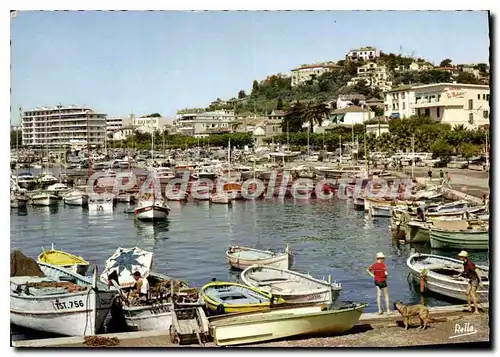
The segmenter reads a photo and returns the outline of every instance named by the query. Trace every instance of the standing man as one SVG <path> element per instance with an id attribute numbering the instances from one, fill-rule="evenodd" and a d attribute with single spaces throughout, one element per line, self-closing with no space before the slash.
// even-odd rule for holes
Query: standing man
<path id="1" fill-rule="evenodd" d="M 431 169 L 430 166 L 428 172 L 429 182 L 432 182 L 432 176 L 433 174 Z"/>
<path id="2" fill-rule="evenodd" d="M 440 178 L 442 181 L 444 177 L 444 173 L 442 169 L 440 169 L 439 175 L 440 173 Z"/>
<path id="3" fill-rule="evenodd" d="M 381 296 L 383 291 L 385 300 L 387 313 L 390 313 L 390 307 L 388 291 L 387 282 L 387 271 L 386 266 L 384 262 L 385 257 L 382 251 L 376 254 L 376 262 L 369 267 L 368 267 L 367 271 L 372 278 L 374 278 L 374 283 L 377 289 L 377 298 L 378 314 L 383 314 L 381 302 Z"/>
<path id="4" fill-rule="evenodd" d="M 468 258 L 468 252 L 462 250 L 458 255 L 459 259 L 463 262 L 464 270 L 459 276 L 463 276 L 469 280 L 469 286 L 467 292 L 467 301 L 470 311 L 473 311 L 471 304 L 471 296 L 474 304 L 474 314 L 478 314 L 478 303 L 477 288 L 481 283 L 479 270 Z"/>

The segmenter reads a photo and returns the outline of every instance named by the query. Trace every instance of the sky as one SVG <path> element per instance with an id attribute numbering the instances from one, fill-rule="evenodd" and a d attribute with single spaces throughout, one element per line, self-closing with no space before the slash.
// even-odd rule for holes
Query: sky
<path id="1" fill-rule="evenodd" d="M 109 116 L 134 114 L 139 115 L 157 112 L 172 118 L 178 109 L 189 107 L 204 107 L 217 98 L 228 99 L 236 96 L 240 89 L 250 91 L 254 79 L 261 80 L 274 73 L 289 74 L 291 69 L 301 64 L 332 60 L 341 60 L 350 49 L 371 45 L 383 51 L 421 57 L 437 64 L 445 58 L 451 58 L 454 63 L 489 63 L 489 29 L 487 12 L 455 11 L 416 12 L 406 11 L 333 11 L 232 12 L 72 11 L 55 12 L 35 11 L 21 11 L 11 21 L 11 122 L 19 123 L 19 106 L 26 109 L 41 106 L 72 105 L 86 105 Z"/>

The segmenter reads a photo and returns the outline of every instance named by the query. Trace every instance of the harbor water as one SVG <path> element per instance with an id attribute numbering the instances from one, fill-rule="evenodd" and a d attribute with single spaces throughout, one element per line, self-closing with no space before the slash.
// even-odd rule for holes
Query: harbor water
<path id="1" fill-rule="evenodd" d="M 55 207 L 29 207 L 24 210 L 11 209 L 11 250 L 20 249 L 25 255 L 36 258 L 43 248 L 49 249 L 53 243 L 55 248 L 82 256 L 102 272 L 105 262 L 115 251 L 117 247 L 137 247 L 154 253 L 154 270 L 184 280 L 194 287 L 201 287 L 212 279 L 234 281 L 238 280 L 238 272 L 233 271 L 227 266 L 225 252 L 229 245 L 242 245 L 266 250 L 283 251 L 288 243 L 294 255 L 293 269 L 316 277 L 340 281 L 342 285 L 341 299 L 369 303 L 366 312 L 376 312 L 376 290 L 372 279 L 365 270 L 374 261 L 376 253 L 382 251 L 386 256 L 390 299 L 412 304 L 420 302 L 420 294 L 408 281 L 408 271 L 406 261 L 412 247 L 421 252 L 430 252 L 430 248 L 425 246 L 394 246 L 391 238 L 389 218 L 368 218 L 363 212 L 355 211 L 350 201 L 334 200 L 329 201 L 315 200 L 304 201 L 274 199 L 276 200 L 235 201 L 232 206 L 220 205 L 211 205 L 207 202 L 169 202 L 171 209 L 168 221 L 155 223 L 137 221 L 132 214 L 123 213 L 130 206 L 118 203 L 113 213 L 90 213 L 85 208 L 66 206 L 61 202 Z M 444 305 L 457 303 L 428 295 L 425 302 L 430 306 Z M 471 260 L 478 264 L 488 264 L 488 252 L 471 253 Z M 456 252 L 431 252 L 436 254 L 454 256 Z"/>

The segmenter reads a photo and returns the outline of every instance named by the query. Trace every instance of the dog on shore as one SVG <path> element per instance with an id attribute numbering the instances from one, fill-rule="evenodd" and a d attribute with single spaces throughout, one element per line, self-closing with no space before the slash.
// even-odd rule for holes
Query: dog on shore
<path id="1" fill-rule="evenodd" d="M 428 308 L 422 304 L 412 305 L 413 306 L 406 305 L 402 302 L 398 300 L 399 301 L 395 301 L 393 305 L 395 310 L 396 310 L 401 314 L 404 319 L 405 330 L 407 331 L 410 318 L 415 316 L 419 316 L 420 324 L 419 328 L 426 329 L 428 323 L 431 321 Z"/>

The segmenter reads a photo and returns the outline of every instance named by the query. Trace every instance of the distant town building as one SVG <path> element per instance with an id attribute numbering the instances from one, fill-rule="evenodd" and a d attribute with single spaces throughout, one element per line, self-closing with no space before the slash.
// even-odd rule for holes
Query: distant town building
<path id="1" fill-rule="evenodd" d="M 375 48 L 376 47 L 369 46 L 368 47 L 364 47 L 357 49 L 351 49 L 346 55 L 346 60 L 354 61 L 361 60 L 369 61 L 370 60 L 374 60 L 379 57 L 380 57 L 380 51 Z"/>
<path id="2" fill-rule="evenodd" d="M 368 124 L 365 126 L 367 135 L 368 134 L 373 134 L 377 137 L 385 133 L 389 133 L 389 124 L 385 123 L 381 123 L 379 124 Z"/>
<path id="3" fill-rule="evenodd" d="M 342 109 L 351 106 L 355 105 L 356 104 L 352 102 L 358 100 L 357 106 L 358 105 L 360 105 L 364 104 L 365 100 L 365 96 L 361 94 L 350 94 L 348 95 L 339 95 L 336 102 L 336 109 Z"/>
<path id="4" fill-rule="evenodd" d="M 117 130 L 122 128 L 123 126 L 124 117 L 118 116 L 107 116 L 106 119 L 106 131 L 108 135 L 111 134 Z"/>
<path id="5" fill-rule="evenodd" d="M 385 65 L 374 62 L 368 62 L 366 65 L 360 66 L 357 70 L 357 76 L 352 78 L 347 84 L 354 86 L 357 82 L 364 81 L 367 86 L 373 89 L 377 87 L 383 90 L 387 90 L 391 88 L 392 84 L 390 80 L 390 75 L 388 69 Z"/>
<path id="6" fill-rule="evenodd" d="M 407 118 L 413 115 L 428 116 L 438 122 L 450 124 L 452 126 L 459 125 L 463 125 L 467 128 L 472 129 L 484 126 L 490 124 L 490 109 L 489 105 L 490 97 L 490 88 L 486 85 L 482 85 L 447 83 L 434 84 L 415 86 L 408 86 L 401 88 L 395 89 L 385 92 L 385 116 L 389 118 Z"/>
<path id="7" fill-rule="evenodd" d="M 310 64 L 305 64 L 291 70 L 291 83 L 292 87 L 301 84 L 310 80 L 318 77 L 327 72 L 331 72 L 340 70 L 344 67 L 338 65 L 333 62 L 322 62 L 324 63 Z"/>
<path id="8" fill-rule="evenodd" d="M 191 112 L 188 110 L 183 110 L 178 112 L 177 116 L 173 122 L 173 131 L 186 135 L 197 137 L 205 137 L 210 134 L 222 131 L 225 132 L 232 132 L 232 124 L 235 119 L 235 113 L 231 110 L 218 110 L 210 112 L 203 112 L 195 110 Z"/>
<path id="9" fill-rule="evenodd" d="M 57 106 L 55 107 L 39 107 L 22 112 L 21 122 L 22 124 L 22 140 L 23 146 L 38 148 L 44 148 L 46 147 L 55 148 L 67 146 L 76 141 L 88 140 L 92 146 L 104 146 L 105 142 L 106 128 L 106 114 L 97 112 L 85 106 Z"/>
<path id="10" fill-rule="evenodd" d="M 434 69 L 433 65 L 427 62 L 421 61 L 413 61 L 409 66 L 405 66 L 401 65 L 394 68 L 395 73 L 396 72 L 410 72 L 408 71 L 416 72 L 429 71 Z"/>

